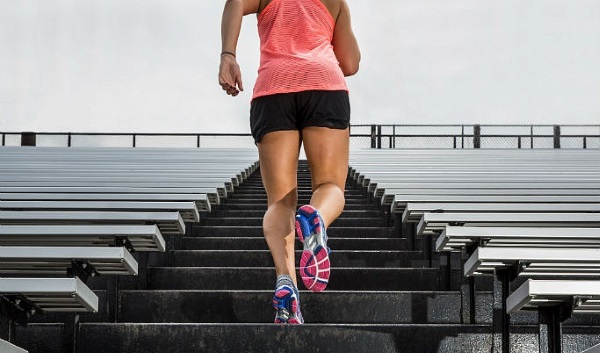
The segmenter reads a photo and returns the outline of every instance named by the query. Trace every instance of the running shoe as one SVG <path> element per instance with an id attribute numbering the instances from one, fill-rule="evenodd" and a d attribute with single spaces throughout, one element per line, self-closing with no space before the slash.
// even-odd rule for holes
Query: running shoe
<path id="1" fill-rule="evenodd" d="M 273 307 L 276 309 L 275 324 L 303 324 L 304 322 L 300 309 L 299 295 L 296 288 L 291 287 L 287 285 L 282 285 L 276 288 L 273 300 Z"/>
<path id="2" fill-rule="evenodd" d="M 330 273 L 329 249 L 326 244 L 327 240 L 326 230 L 322 218 L 317 210 L 313 206 L 305 205 L 299 208 L 296 215 L 295 228 L 299 239 L 304 245 L 303 252 L 300 261 L 300 274 L 306 288 L 314 292 L 319 292 L 324 291 L 329 281 Z"/>

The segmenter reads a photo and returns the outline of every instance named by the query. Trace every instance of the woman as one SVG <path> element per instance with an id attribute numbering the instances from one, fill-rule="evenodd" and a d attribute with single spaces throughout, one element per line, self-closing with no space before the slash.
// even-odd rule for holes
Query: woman
<path id="1" fill-rule="evenodd" d="M 341 213 L 345 204 L 344 189 L 348 168 L 350 105 L 345 77 L 357 73 L 361 53 L 351 27 L 349 8 L 344 0 L 226 0 L 222 21 L 222 49 L 218 83 L 227 94 L 235 97 L 243 88 L 241 73 L 236 58 L 236 49 L 243 16 L 256 13 L 261 46 L 261 61 L 251 103 L 250 120 L 252 134 L 258 147 L 262 180 L 268 196 L 268 207 L 263 220 L 263 232 L 273 258 L 277 276 L 273 305 L 276 310 L 275 323 L 303 324 L 295 271 L 294 229 L 304 246 L 299 272 L 306 287 L 315 292 L 324 291 L 330 276 L 326 229 Z M 309 163 L 313 193 L 309 204 L 297 209 L 297 169 L 299 152 L 302 142 Z"/>

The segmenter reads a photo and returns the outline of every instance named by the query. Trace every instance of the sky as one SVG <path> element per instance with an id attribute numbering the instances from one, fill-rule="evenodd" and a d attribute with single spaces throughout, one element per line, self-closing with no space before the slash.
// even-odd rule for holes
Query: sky
<path id="1" fill-rule="evenodd" d="M 246 91 L 233 99 L 222 92 L 217 80 L 220 48 L 220 20 L 225 0 L 0 0 L 0 131 L 75 132 L 143 132 L 156 133 L 247 132 L 250 101 L 259 61 L 259 47 L 255 16 L 245 16 L 237 52 Z M 362 51 L 361 68 L 356 76 L 348 78 L 351 98 L 353 124 L 600 124 L 600 1 L 590 0 L 347 0 L 352 14 L 353 27 Z"/>

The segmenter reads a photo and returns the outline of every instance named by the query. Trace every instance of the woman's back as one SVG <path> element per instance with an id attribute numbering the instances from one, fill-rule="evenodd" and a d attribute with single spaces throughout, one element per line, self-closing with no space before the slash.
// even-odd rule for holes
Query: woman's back
<path id="1" fill-rule="evenodd" d="M 327 6 L 319 0 L 270 0 L 258 14 L 258 30 L 261 41 L 261 60 L 258 77 L 254 90 L 253 98 L 274 94 L 295 92 L 309 90 L 347 90 L 345 80 L 334 52 L 332 42 L 335 26 L 335 20 Z"/>
<path id="2" fill-rule="evenodd" d="M 330 13 L 331 16 L 335 19 L 336 19 L 339 13 L 340 7 L 340 1 L 338 0 L 317 0 L 319 1 L 325 6 Z M 258 14 L 272 2 L 278 0 L 262 0 L 259 5 Z"/>

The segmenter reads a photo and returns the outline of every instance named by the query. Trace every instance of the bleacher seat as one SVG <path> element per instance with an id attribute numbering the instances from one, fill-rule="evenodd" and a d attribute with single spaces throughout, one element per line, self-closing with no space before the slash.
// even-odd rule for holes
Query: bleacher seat
<path id="1" fill-rule="evenodd" d="M 600 150 L 369 150 L 356 152 L 351 157 L 350 175 L 376 200 L 392 214 L 403 215 L 397 219 L 410 238 L 411 231 L 423 237 L 424 252 L 429 251 L 429 237 L 439 235 L 436 245 L 437 251 L 455 251 L 465 253 L 464 276 L 491 275 L 503 286 L 494 286 L 494 297 L 501 298 L 505 312 L 501 323 L 503 336 L 507 336 L 508 314 L 523 309 L 534 309 L 553 319 L 554 333 L 562 320 L 574 312 L 600 312 L 598 299 L 600 288 Z M 508 297 L 508 282 L 519 276 L 530 278 Z M 557 315 L 546 307 L 563 307 L 566 303 L 572 305 L 566 314 Z M 560 347 L 560 339 L 543 337 L 540 330 L 540 342 L 549 340 Z"/>
<path id="2" fill-rule="evenodd" d="M 59 148 L 1 147 L 0 152 L 0 276 L 0 295 L 15 305 L 33 306 L 34 311 L 98 311 L 98 297 L 84 284 L 88 276 L 101 275 L 137 275 L 139 265 L 129 252 L 166 251 L 163 234 L 183 235 L 188 223 L 199 222 L 202 212 L 209 212 L 258 168 L 258 157 L 255 149 L 81 148 Z M 69 278 L 52 278 L 61 275 Z"/>

